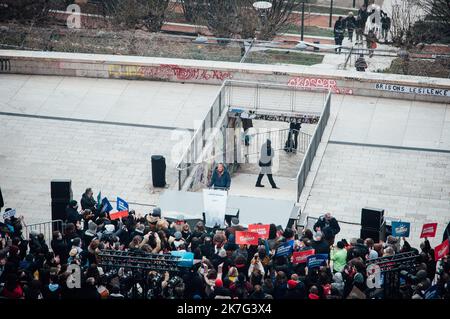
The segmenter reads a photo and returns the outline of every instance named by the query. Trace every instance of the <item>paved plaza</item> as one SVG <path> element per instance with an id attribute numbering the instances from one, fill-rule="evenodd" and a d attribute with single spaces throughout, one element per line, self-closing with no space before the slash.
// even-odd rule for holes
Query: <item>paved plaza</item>
<path id="1" fill-rule="evenodd" d="M 219 86 L 161 82 L 13 75 L 0 75 L 0 180 L 7 206 L 14 207 L 31 223 L 50 220 L 50 179 L 71 178 L 75 199 L 89 186 L 111 199 L 120 196 L 127 199 L 138 210 L 144 212 L 157 203 L 160 190 L 155 191 L 151 186 L 150 155 L 161 154 L 167 158 L 167 181 L 171 188 L 177 181 L 175 163 L 178 158 L 172 152 L 171 135 L 175 129 L 193 130 L 207 112 L 218 91 Z M 338 219 L 350 222 L 360 222 L 360 209 L 365 206 L 384 208 L 388 217 L 413 222 L 412 236 L 416 238 L 423 221 L 436 221 L 443 225 L 450 217 L 450 105 L 334 94 L 332 98 L 331 116 L 300 201 L 304 216 L 318 216 L 325 211 L 332 211 Z M 231 193 L 238 195 L 296 200 L 295 165 L 285 163 L 283 176 L 274 176 L 282 190 L 275 192 L 268 188 L 262 190 L 254 187 L 256 172 L 245 170 L 233 177 Z M 342 237 L 358 236 L 359 227 L 343 225 Z M 304 127 L 307 132 L 312 133 L 312 127 Z M 292 162 L 301 164 L 299 158 Z M 286 125 L 278 123 L 275 127 Z"/>

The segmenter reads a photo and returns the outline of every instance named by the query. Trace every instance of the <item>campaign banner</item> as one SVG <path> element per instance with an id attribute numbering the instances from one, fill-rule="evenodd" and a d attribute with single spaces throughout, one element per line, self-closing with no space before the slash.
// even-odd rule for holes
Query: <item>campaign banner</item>
<path id="1" fill-rule="evenodd" d="M 205 217 L 205 223 L 206 227 L 212 228 L 216 226 L 225 227 L 225 216 L 227 204 L 227 191 L 210 189 L 203 189 L 203 201 Z"/>
<path id="2" fill-rule="evenodd" d="M 397 237 L 409 237 L 410 231 L 410 223 L 408 222 L 394 222 L 393 220 L 392 225 L 392 236 Z"/>
<path id="3" fill-rule="evenodd" d="M 181 267 L 192 267 L 194 263 L 194 253 L 190 252 L 178 251 L 171 251 L 171 255 L 176 257 L 180 257 L 180 259 L 178 259 L 178 266 Z"/>
<path id="4" fill-rule="evenodd" d="M 264 225 L 258 224 L 252 224 L 248 226 L 248 231 L 257 233 L 259 237 L 259 238 L 266 239 L 269 237 L 269 233 L 270 225 L 268 224 Z"/>
<path id="5" fill-rule="evenodd" d="M 129 206 L 127 202 L 119 197 L 117 197 L 117 203 L 116 201 L 117 207 L 117 211 L 127 211 L 129 210 Z"/>
<path id="6" fill-rule="evenodd" d="M 292 263 L 295 264 L 303 264 L 307 262 L 307 257 L 315 254 L 315 250 L 313 249 L 308 249 L 310 250 L 298 251 L 294 252 L 293 254 Z"/>
<path id="7" fill-rule="evenodd" d="M 422 230 L 420 237 L 421 238 L 426 238 L 424 237 L 431 238 L 435 237 L 437 229 L 437 223 L 429 223 L 423 225 Z"/>
<path id="8" fill-rule="evenodd" d="M 114 220 L 126 217 L 128 217 L 129 213 L 128 214 L 128 210 L 123 210 L 125 211 L 120 211 L 112 213 L 110 213 L 110 220 Z"/>
<path id="9" fill-rule="evenodd" d="M 258 245 L 258 234 L 254 232 L 246 231 L 236 231 L 235 234 L 235 240 L 236 244 L 243 245 Z"/>
<path id="10" fill-rule="evenodd" d="M 15 208 L 10 210 L 3 213 L 3 219 L 5 219 L 10 218 L 15 216 L 16 212 Z"/>
<path id="11" fill-rule="evenodd" d="M 449 252 L 449 240 L 447 239 L 439 245 L 434 248 L 435 258 L 436 261 L 442 258 L 448 254 Z"/>
<path id="12" fill-rule="evenodd" d="M 328 254 L 315 254 L 317 255 L 312 255 L 307 257 L 307 266 L 310 270 L 311 269 L 317 268 L 327 263 L 328 258 Z"/>
<path id="13" fill-rule="evenodd" d="M 113 208 L 111 204 L 107 198 L 105 198 L 107 197 L 103 198 L 101 204 L 102 202 L 102 210 L 100 211 L 105 212 L 109 212 L 114 209 Z"/>
<path id="14" fill-rule="evenodd" d="M 294 240 L 291 240 L 291 241 L 284 243 L 277 248 L 275 255 L 276 257 L 283 256 L 287 256 L 291 255 L 293 250 Z"/>

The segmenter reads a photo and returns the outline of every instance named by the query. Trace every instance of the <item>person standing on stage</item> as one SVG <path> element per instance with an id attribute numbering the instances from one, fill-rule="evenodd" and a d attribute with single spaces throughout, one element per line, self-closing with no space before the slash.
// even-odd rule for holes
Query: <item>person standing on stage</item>
<path id="1" fill-rule="evenodd" d="M 212 176 L 211 181 L 208 186 L 214 188 L 222 189 L 227 190 L 230 188 L 231 180 L 230 174 L 229 173 L 225 167 L 223 163 L 219 163 L 214 171 Z"/>
<path id="2" fill-rule="evenodd" d="M 272 160 L 274 156 L 274 151 L 272 147 L 271 146 L 271 142 L 268 138 L 267 141 L 262 145 L 260 159 L 259 158 L 260 173 L 259 175 L 255 186 L 258 187 L 263 187 L 265 186 L 261 184 L 262 179 L 265 174 L 267 174 L 269 181 L 273 189 L 279 189 L 273 179 L 272 172 Z"/>

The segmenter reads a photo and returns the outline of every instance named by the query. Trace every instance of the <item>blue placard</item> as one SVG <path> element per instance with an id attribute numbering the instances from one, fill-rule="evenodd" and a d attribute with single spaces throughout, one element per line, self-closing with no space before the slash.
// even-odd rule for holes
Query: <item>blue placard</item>
<path id="1" fill-rule="evenodd" d="M 307 261 L 307 266 L 310 270 L 311 269 L 317 268 L 327 263 L 328 258 L 328 254 L 318 254 L 314 255 L 308 256 Z"/>
<path id="2" fill-rule="evenodd" d="M 117 197 L 117 211 L 126 211 L 124 210 L 128 211 L 129 210 L 129 206 L 127 202 L 119 197 Z"/>
<path id="3" fill-rule="evenodd" d="M 291 241 L 284 243 L 277 248 L 275 255 L 276 257 L 281 256 L 288 256 L 292 254 L 293 250 L 294 241 L 292 239 Z"/>
<path id="4" fill-rule="evenodd" d="M 397 237 L 409 237 L 410 231 L 410 223 L 408 222 L 394 222 L 393 220 L 392 225 L 392 236 Z"/>
<path id="5" fill-rule="evenodd" d="M 180 257 L 178 264 L 179 267 L 191 267 L 193 266 L 194 258 L 194 254 L 191 252 L 176 251 L 172 251 L 170 255 Z"/>
<path id="6" fill-rule="evenodd" d="M 113 208 L 111 204 L 107 198 L 105 198 L 107 197 L 103 198 L 102 203 L 102 210 L 100 211 L 105 212 L 109 212 L 113 210 Z"/>
<path id="7" fill-rule="evenodd" d="M 15 208 L 10 210 L 3 213 L 3 219 L 11 218 L 11 217 L 15 216 L 16 212 Z"/>

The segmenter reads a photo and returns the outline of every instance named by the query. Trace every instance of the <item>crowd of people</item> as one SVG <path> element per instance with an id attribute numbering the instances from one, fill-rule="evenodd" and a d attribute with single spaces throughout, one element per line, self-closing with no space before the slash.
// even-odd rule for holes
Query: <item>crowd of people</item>
<path id="1" fill-rule="evenodd" d="M 387 14 L 387 13 L 381 10 L 379 22 L 372 14 L 376 11 L 373 9 L 370 13 L 368 7 L 362 5 L 356 17 L 352 11 L 349 12 L 347 17 L 340 16 L 334 25 L 334 37 L 336 46 L 342 46 L 343 41 L 347 31 L 348 40 L 353 43 L 353 34 L 356 33 L 356 44 L 363 44 L 363 36 L 366 40 L 366 46 L 369 51 L 369 57 L 372 57 L 378 42 L 382 40 L 387 43 L 391 26 L 391 19 Z M 357 71 L 365 71 L 367 64 L 364 59 L 364 55 L 360 54 L 355 64 Z M 341 47 L 335 49 L 336 53 L 341 53 Z M 369 18 L 372 20 L 369 24 L 367 23 Z M 378 31 L 377 23 L 381 25 Z"/>
<path id="2" fill-rule="evenodd" d="M 334 241 L 340 230 L 339 222 L 328 213 L 322 216 L 312 228 L 299 231 L 293 228 L 282 228 L 273 224 L 269 227 L 268 239 L 258 239 L 258 245 L 236 245 L 236 232 L 246 230 L 236 217 L 232 218 L 229 226 L 224 229 L 208 229 L 201 220 L 192 228 L 183 220 L 169 222 L 159 208 L 154 208 L 151 213 L 141 215 L 131 210 L 123 218 L 111 220 L 109 213 L 103 211 L 93 197 L 92 189 L 87 189 L 81 200 L 81 210 L 76 201 L 71 201 L 66 210 L 67 216 L 63 231 L 54 231 L 51 240 L 47 242 L 44 235 L 33 231 L 24 239 L 23 217 L 8 216 L 0 226 L 0 297 L 10 299 L 120 299 L 135 298 L 158 299 L 162 298 L 183 299 L 345 299 L 385 298 L 383 288 L 371 287 L 367 282 L 366 261 L 405 252 L 417 252 L 415 267 L 400 278 L 400 298 L 411 299 L 450 299 L 450 262 L 447 256 L 438 261 L 434 260 L 434 252 L 426 238 L 419 248 L 414 248 L 405 240 L 390 236 L 384 241 L 376 242 L 369 238 L 364 239 L 358 238 Z M 194 256 L 194 265 L 175 273 L 150 271 L 145 279 L 151 288 L 147 294 L 131 294 L 134 286 L 130 284 L 129 269 L 114 271 L 101 267 L 101 253 L 105 250 L 140 252 L 147 254 L 168 254 L 173 251 L 192 252 Z M 292 242 L 293 251 L 315 250 L 315 254 L 326 254 L 330 257 L 325 264 L 310 269 L 305 263 L 293 263 L 292 254 L 278 255 L 276 250 L 288 242 Z M 73 288 L 70 284 L 72 274 L 70 264 L 81 267 L 81 288 Z"/>

